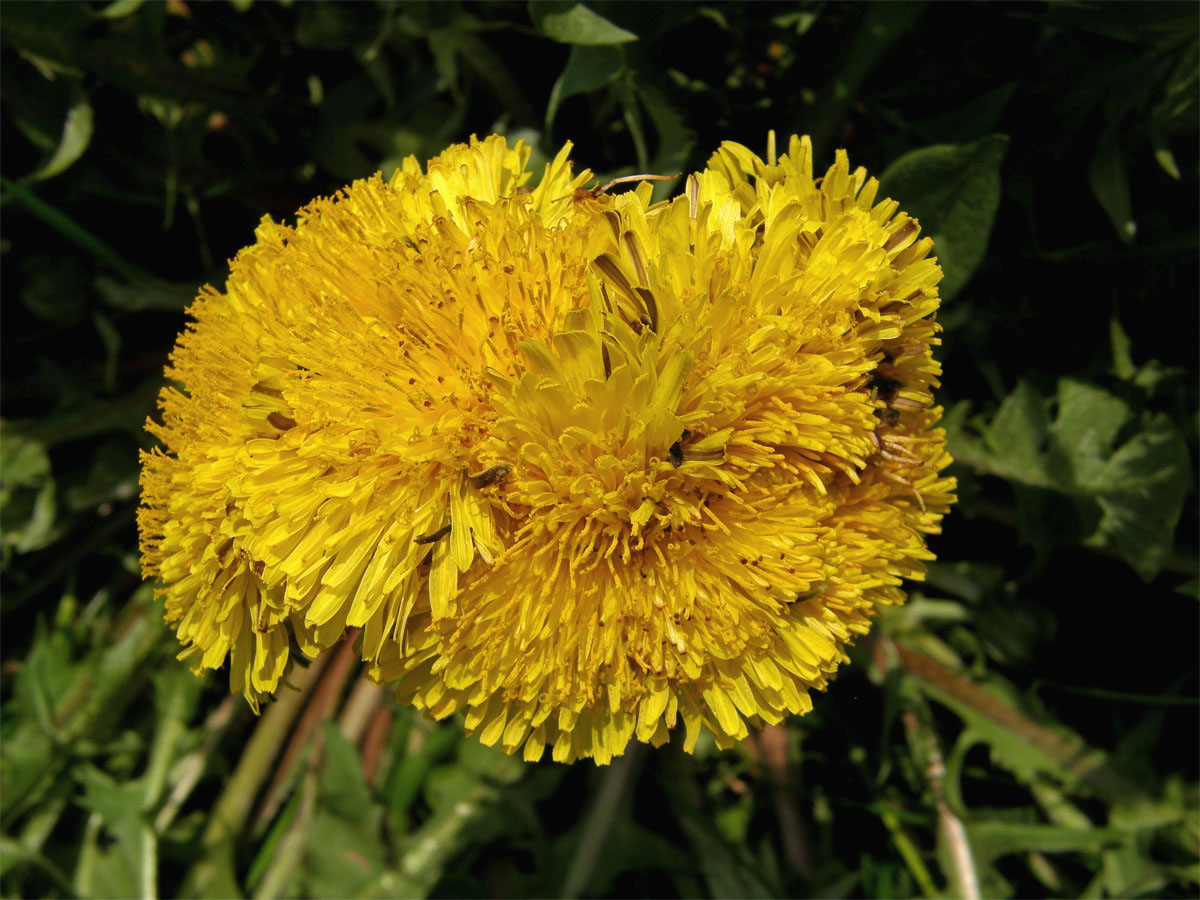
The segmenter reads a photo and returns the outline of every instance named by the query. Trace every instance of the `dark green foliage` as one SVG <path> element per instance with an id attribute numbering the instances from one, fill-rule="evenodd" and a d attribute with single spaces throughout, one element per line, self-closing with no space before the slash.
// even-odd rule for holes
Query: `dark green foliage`
<path id="1" fill-rule="evenodd" d="M 985 896 L 1194 896 L 1200 883 L 1197 740 L 1197 167 L 1198 20 L 1192 4 L 513 3 L 8 2 L 0 10 L 3 117 L 3 425 L 0 431 L 0 557 L 4 578 L 0 791 L 0 891 L 6 896 L 916 896 L 961 895 L 972 876 Z M 461 723 L 430 724 L 364 686 L 355 670 L 326 659 L 291 674 L 294 685 L 258 720 L 214 678 L 191 677 L 137 568 L 137 456 L 171 346 L 199 284 L 220 284 L 262 214 L 286 219 L 311 198 L 469 136 L 499 131 L 532 144 L 535 170 L 569 138 L 577 161 L 603 175 L 689 172 L 726 138 L 764 149 L 767 129 L 813 134 L 820 165 L 844 145 L 934 237 L 943 266 L 944 401 L 961 500 L 932 546 L 939 558 L 905 607 L 888 612 L 810 715 L 724 754 L 703 738 L 693 758 L 673 746 L 632 753 L 608 769 L 523 764 L 461 737 Z"/>

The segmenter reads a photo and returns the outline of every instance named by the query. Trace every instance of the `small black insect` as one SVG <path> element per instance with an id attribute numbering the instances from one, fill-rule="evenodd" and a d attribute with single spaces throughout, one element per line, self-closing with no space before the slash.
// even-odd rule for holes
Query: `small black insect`
<path id="1" fill-rule="evenodd" d="M 480 489 L 504 480 L 511 471 L 511 466 L 506 463 L 500 463 L 492 466 L 475 475 L 467 475 L 468 484 L 477 489 Z"/>
<path id="2" fill-rule="evenodd" d="M 421 544 L 428 544 L 436 542 L 450 533 L 452 528 L 452 523 L 448 523 L 437 530 L 427 534 L 414 538 L 414 543 Z"/>
<path id="3" fill-rule="evenodd" d="M 888 406 L 887 408 L 879 409 L 874 412 L 882 424 L 889 427 L 894 427 L 900 422 L 900 415 L 899 411 Z"/>
<path id="4" fill-rule="evenodd" d="M 670 446 L 668 453 L 672 465 L 677 468 L 684 462 L 683 450 L 681 444 L 691 436 L 690 430 L 685 429 L 681 434 L 680 438 Z"/>
<path id="5" fill-rule="evenodd" d="M 887 404 L 891 403 L 896 397 L 899 390 L 902 386 L 902 382 L 877 370 L 869 376 L 868 385 L 873 395 Z"/>

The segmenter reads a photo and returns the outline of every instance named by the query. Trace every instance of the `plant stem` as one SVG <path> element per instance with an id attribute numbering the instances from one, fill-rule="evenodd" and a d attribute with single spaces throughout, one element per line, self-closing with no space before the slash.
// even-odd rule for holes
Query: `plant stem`
<path id="1" fill-rule="evenodd" d="M 633 782 L 636 770 L 644 751 L 645 745 L 631 740 L 623 756 L 619 757 L 604 774 L 599 788 L 587 815 L 581 836 L 560 895 L 563 900 L 571 900 L 581 895 L 590 880 L 604 847 L 622 802 Z"/>
<path id="2" fill-rule="evenodd" d="M 155 820 L 154 827 L 160 835 L 173 821 L 204 772 L 208 760 L 216 748 L 233 718 L 236 697 L 228 695 L 206 720 L 202 730 L 205 736 L 201 746 L 183 758 L 177 766 L 178 778 Z"/>
<path id="3" fill-rule="evenodd" d="M 784 725 L 768 725 L 751 740 L 760 760 L 770 774 L 770 785 L 785 856 L 799 875 L 810 885 L 815 884 L 815 873 L 812 854 L 809 846 L 808 829 L 799 807 L 797 792 L 791 774 L 788 756 L 788 734 Z"/>
<path id="4" fill-rule="evenodd" d="M 317 776 L 315 768 L 310 765 L 302 780 L 300 805 L 293 822 L 277 850 L 254 895 L 256 899 L 282 896 L 287 885 L 287 879 L 295 874 L 314 807 L 317 791 Z"/>
<path id="5" fill-rule="evenodd" d="M 320 732 L 320 724 L 329 718 L 355 663 L 354 643 L 360 629 L 352 629 L 335 650 L 327 652 L 322 658 L 332 655 L 325 672 L 313 682 L 312 699 L 288 737 L 288 741 L 255 817 L 253 832 L 257 835 L 265 829 L 278 810 L 291 783 L 297 759 L 305 747 L 310 755 L 320 750 L 319 742 L 309 740 L 311 734 Z"/>
<path id="6" fill-rule="evenodd" d="M 946 802 L 944 787 L 945 768 L 943 758 L 933 731 L 923 728 L 918 716 L 910 710 L 903 713 L 902 718 L 903 724 L 913 738 L 923 744 L 927 761 L 926 774 L 935 802 L 939 825 L 950 857 L 952 872 L 952 880 L 958 896 L 966 900 L 980 900 L 980 892 L 975 863 L 963 823 Z"/>
<path id="7" fill-rule="evenodd" d="M 280 748 L 288 736 L 293 722 L 301 710 L 316 679 L 326 664 L 328 654 L 323 654 L 307 667 L 295 667 L 291 675 L 291 683 L 295 690 L 282 690 L 264 714 L 244 750 L 237 766 L 213 808 L 201 840 L 201 855 L 185 877 L 181 894 L 185 896 L 198 896 L 206 893 L 206 887 L 218 873 L 223 862 L 231 857 L 234 839 L 241 829 L 251 806 L 270 770 Z"/>

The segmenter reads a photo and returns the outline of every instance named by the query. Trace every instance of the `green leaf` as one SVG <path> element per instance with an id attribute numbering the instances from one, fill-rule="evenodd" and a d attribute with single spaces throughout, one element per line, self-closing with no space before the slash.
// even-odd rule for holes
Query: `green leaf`
<path id="1" fill-rule="evenodd" d="M 62 871 L 40 853 L 7 835 L 0 835 L 0 876 L 23 864 L 32 864 L 43 870 L 55 881 L 67 897 L 75 893 L 70 881 Z"/>
<path id="2" fill-rule="evenodd" d="M 1172 178 L 1179 180 L 1181 176 L 1176 160 L 1168 144 L 1168 134 L 1174 123 L 1190 111 L 1195 114 L 1197 89 L 1200 85 L 1200 42 L 1191 40 L 1182 48 L 1176 66 L 1168 79 L 1161 98 L 1150 113 L 1148 131 L 1156 159 L 1160 165 Z"/>
<path id="3" fill-rule="evenodd" d="M 82 155 L 89 145 L 93 132 L 93 111 L 86 99 L 81 96 L 67 112 L 59 144 L 50 159 L 39 169 L 27 178 L 32 181 L 48 179 L 66 170 Z"/>
<path id="4" fill-rule="evenodd" d="M 0 176 L 0 185 L 7 196 L 17 200 L 32 214 L 58 233 L 63 238 L 91 255 L 133 283 L 158 289 L 170 289 L 171 285 L 128 263 L 111 247 L 81 226 L 68 215 L 40 198 L 31 190 L 23 185 Z"/>
<path id="5" fill-rule="evenodd" d="M 489 785 L 478 780 L 470 791 L 458 794 L 459 799 L 438 809 L 416 830 L 407 835 L 397 867 L 397 885 L 391 893 L 397 896 L 426 896 L 441 877 L 447 865 L 460 850 L 470 827 L 475 825 L 494 800 L 496 791 Z M 455 785 L 452 790 L 457 791 L 461 785 Z"/>
<path id="6" fill-rule="evenodd" d="M 1057 417 L 1049 432 L 1051 442 L 1060 452 L 1060 458 L 1050 457 L 1051 477 L 1057 484 L 1070 478 L 1080 484 L 1093 484 L 1104 456 L 1132 414 L 1126 403 L 1095 384 L 1074 378 L 1064 378 L 1059 381 L 1057 397 Z M 1060 464 L 1067 466 L 1063 471 L 1055 471 L 1054 466 Z"/>
<path id="7" fill-rule="evenodd" d="M 54 538 L 57 514 L 56 487 L 45 445 L 34 438 L 16 432 L 13 425 L 5 424 L 0 430 L 0 511 L 3 515 L 0 543 L 6 556 L 12 550 L 25 553 L 47 546 Z"/>
<path id="8" fill-rule="evenodd" d="M 83 795 L 79 802 L 87 809 L 98 815 L 112 840 L 111 846 L 97 850 L 97 856 L 93 861 L 91 895 L 99 897 L 121 897 L 144 896 L 141 883 L 143 870 L 153 863 L 142 840 L 144 784 L 139 780 L 120 783 L 93 765 L 84 764 L 76 767 L 73 773 L 83 788 Z"/>
<path id="9" fill-rule="evenodd" d="M 1139 806 L 1150 802 L 1141 785 L 1129 782 L 1113 769 L 1108 758 L 1103 752 L 1089 747 L 1081 737 L 1055 721 L 1037 721 L 1024 710 L 1013 686 L 994 673 L 988 673 L 986 682 L 981 684 L 924 653 L 897 642 L 897 648 L 907 676 L 917 679 L 921 689 L 932 699 L 954 711 L 965 723 L 960 745 L 979 741 L 987 745 L 994 761 L 1012 772 L 1021 782 L 1030 783 L 1040 774 L 1050 775 L 1071 789 L 1085 787 L 1109 802 Z"/>
<path id="10" fill-rule="evenodd" d="M 304 854 L 307 893 L 319 897 L 345 897 L 358 895 L 383 866 L 384 852 L 380 837 L 382 808 L 373 802 L 357 750 L 332 723 L 326 723 L 324 736 L 325 758 L 320 774 L 317 808 L 308 831 Z"/>
<path id="11" fill-rule="evenodd" d="M 138 10 L 146 0 L 114 0 L 105 7 L 99 11 L 98 15 L 110 19 L 114 19 L 123 18 L 130 15 Z"/>
<path id="12" fill-rule="evenodd" d="M 622 108 L 624 120 L 634 146 L 637 165 L 638 170 L 644 171 L 649 165 L 648 147 L 642 121 L 642 115 L 640 107 L 637 102 L 636 91 L 631 78 L 627 77 L 617 88 L 617 94 Z"/>
<path id="13" fill-rule="evenodd" d="M 1110 318 L 1110 339 L 1113 357 L 1112 372 L 1119 378 L 1123 380 L 1129 380 L 1137 373 L 1137 366 L 1132 362 L 1131 347 L 1131 341 L 1116 317 Z"/>
<path id="14" fill-rule="evenodd" d="M 561 43 L 584 45 L 614 45 L 638 40 L 637 35 L 617 26 L 594 12 L 582 3 L 573 3 L 568 0 L 531 0 L 529 7 L 531 17 L 537 29 L 546 36 Z"/>
<path id="15" fill-rule="evenodd" d="M 914 128 L 928 140 L 937 143 L 946 143 L 951 141 L 977 138 L 994 132 L 1017 87 L 1017 82 L 1011 82 L 979 95 L 960 108 L 914 124 Z"/>
<path id="16" fill-rule="evenodd" d="M 27 806 L 37 801 L 39 787 L 44 787 L 48 762 L 53 759 L 60 741 L 61 711 L 77 680 L 79 667 L 72 663 L 72 648 L 66 633 L 60 629 L 46 629 L 39 624 L 32 648 L 17 674 L 14 692 L 14 703 L 5 707 L 19 724 L 13 729 L 4 731 L 5 751 L 0 757 L 0 792 L 5 797 L 4 814 L 6 825 Z"/>
<path id="17" fill-rule="evenodd" d="M 566 65 L 552 88 L 545 115 L 545 130 L 547 135 L 551 135 L 551 127 L 560 105 L 571 97 L 597 90 L 615 78 L 623 66 L 623 55 L 618 48 L 611 46 L 593 46 L 577 45 L 572 48 Z"/>
<path id="18" fill-rule="evenodd" d="M 38 485 L 43 479 L 51 474 L 51 465 L 43 443 L 18 433 L 11 425 L 2 425 L 0 429 L 0 491 L 0 510 L 6 505 L 17 487 Z"/>
<path id="19" fill-rule="evenodd" d="M 638 825 L 632 818 L 632 804 L 626 803 L 622 807 L 606 837 L 583 896 L 601 897 L 611 895 L 613 882 L 626 873 L 662 871 L 688 873 L 693 867 L 692 857 L 655 831 Z M 570 848 L 578 838 L 577 828 L 562 837 L 555 847 L 554 854 L 570 860 Z"/>
<path id="20" fill-rule="evenodd" d="M 320 778 L 320 801 L 330 813 L 351 821 L 358 820 L 370 814 L 371 792 L 364 776 L 360 758 L 354 747 L 332 723 L 326 723 L 325 746 L 325 759 Z"/>
<path id="21" fill-rule="evenodd" d="M 399 756 L 388 775 L 383 793 L 386 799 L 390 823 L 397 834 L 404 832 L 410 806 L 419 795 L 428 774 L 433 765 L 451 751 L 459 737 L 457 731 L 452 725 L 428 726 L 422 722 L 409 732 L 405 752 Z"/>
<path id="22" fill-rule="evenodd" d="M 1031 384 L 1022 380 L 1002 403 L 985 436 L 995 455 L 995 459 L 1003 465 L 1002 474 L 1012 479 L 1037 486 L 1045 486 L 1044 463 L 1041 452 L 1050 425 L 1045 401 Z"/>
<path id="23" fill-rule="evenodd" d="M 120 332 L 108 317 L 98 311 L 93 314 L 93 323 L 104 347 L 105 353 L 104 378 L 104 390 L 111 392 L 116 388 L 116 376 L 121 346 L 121 336 Z"/>
<path id="24" fill-rule="evenodd" d="M 648 166 L 648 171 L 657 174 L 671 174 L 682 173 L 695 145 L 695 136 L 683 118 L 659 91 L 644 84 L 639 91 L 642 104 L 654 125 L 658 138 L 657 151 Z M 655 183 L 655 199 L 664 199 L 673 194 L 677 181 Z"/>
<path id="25" fill-rule="evenodd" d="M 1111 221 L 1121 241 L 1125 243 L 1131 242 L 1136 235 L 1136 224 L 1133 219 L 1131 197 L 1126 168 L 1119 141 L 1117 128 L 1113 127 L 1106 131 L 1099 142 L 1089 168 L 1089 182 L 1094 194 Z"/>
<path id="26" fill-rule="evenodd" d="M 984 258 L 1001 194 L 1000 168 L 1010 142 L 1006 135 L 991 135 L 973 143 L 957 145 L 935 145 L 910 152 L 888 167 L 881 177 L 881 192 L 899 201 L 901 208 L 919 220 L 924 234 L 932 237 L 935 243 L 934 251 L 944 271 L 940 292 L 943 299 L 950 299 L 965 285 Z"/>
<path id="27" fill-rule="evenodd" d="M 1087 486 L 1094 491 L 1103 513 L 1099 526 L 1087 542 L 1092 545 L 1112 547 L 1147 581 L 1158 573 L 1170 552 L 1174 534 L 1191 481 L 1189 457 L 1184 439 L 1165 413 L 1152 418 L 1147 427 L 1115 452 L 1104 465 L 1097 468 Z"/>
<path id="28" fill-rule="evenodd" d="M 1084 544 L 1109 549 L 1123 559 L 1147 581 L 1157 574 L 1171 550 L 1174 533 L 1191 480 L 1187 445 L 1178 428 L 1163 413 L 1148 418 L 1121 446 L 1113 448 L 1123 430 L 1135 420 L 1125 401 L 1086 381 L 1066 377 L 1058 383 L 1056 420 L 1048 424 L 1048 402 L 1028 382 L 1021 382 L 1005 400 L 985 433 L 983 445 L 958 434 L 951 451 L 963 462 L 1026 487 L 1063 494 L 1073 502 L 1084 524 Z M 1018 502 L 1028 514 L 1030 505 L 1043 503 L 1036 493 L 1017 491 Z M 1032 522 L 1042 514 L 1022 517 Z"/>
<path id="29" fill-rule="evenodd" d="M 1113 828 L 1072 828 L 1053 825 L 1014 823 L 999 821 L 967 823 L 967 831 L 972 851 L 980 865 L 989 865 L 994 859 L 1010 854 L 1037 851 L 1051 853 L 1084 850 L 1093 850 L 1122 843 L 1126 836 L 1121 830 Z"/>

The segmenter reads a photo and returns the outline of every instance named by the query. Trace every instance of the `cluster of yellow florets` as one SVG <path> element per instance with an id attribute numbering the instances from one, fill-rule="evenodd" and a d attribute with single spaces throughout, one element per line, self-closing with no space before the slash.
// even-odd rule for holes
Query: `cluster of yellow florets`
<path id="1" fill-rule="evenodd" d="M 916 225 L 841 153 L 823 178 L 814 180 L 808 139 L 792 138 L 786 156 L 764 159 L 726 143 L 673 201 L 652 205 L 650 184 L 617 196 L 586 189 L 591 173 L 573 176 L 565 147 L 533 190 L 525 188 L 528 149 L 495 136 L 448 149 L 423 171 L 411 158 L 388 182 L 376 176 L 302 210 L 294 228 L 263 219 L 255 245 L 237 255 L 225 292 L 203 291 L 174 353 L 155 433 L 165 448 L 144 457 L 141 527 L 145 574 L 160 579 L 168 614 L 198 671 L 230 664 L 232 686 L 254 705 L 278 688 L 293 651 L 316 656 L 356 627 L 371 674 L 438 718 L 463 711 L 469 732 L 536 760 L 549 743 L 555 759 L 606 762 L 633 738 L 659 744 L 682 722 L 689 750 L 705 725 L 723 747 L 747 734 L 747 726 L 807 711 L 877 606 L 902 602 L 901 578 L 921 578 L 926 534 L 937 532 L 954 487 L 934 399 L 938 267 Z"/>

